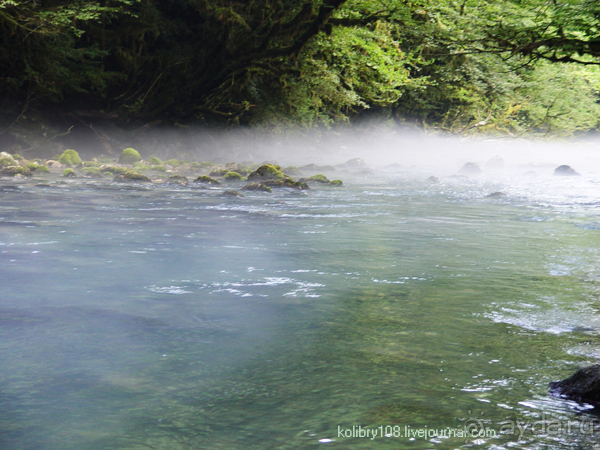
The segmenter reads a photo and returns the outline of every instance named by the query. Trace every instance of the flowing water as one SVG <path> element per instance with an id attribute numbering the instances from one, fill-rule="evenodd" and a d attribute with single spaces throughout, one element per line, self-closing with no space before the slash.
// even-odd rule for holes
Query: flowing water
<path id="1" fill-rule="evenodd" d="M 48 182 L 3 180 L 0 184 L 0 444 L 1 450 L 178 449 L 288 449 L 321 448 L 361 449 L 540 448 L 593 448 L 597 438 L 588 429 L 593 417 L 582 406 L 549 396 L 547 382 L 564 378 L 579 367 L 600 360 L 600 322 L 598 292 L 600 277 L 600 176 L 558 177 L 540 171 L 537 176 L 508 175 L 474 178 L 444 178 L 438 183 L 426 182 L 424 173 L 386 172 L 367 178 L 347 179 L 343 188 L 315 188 L 308 192 L 249 193 L 243 198 L 222 198 L 220 189 L 161 185 L 122 185 L 105 181 Z M 487 198 L 493 191 L 504 191 L 506 196 Z M 474 435 L 461 434 L 465 429 L 485 432 Z"/>

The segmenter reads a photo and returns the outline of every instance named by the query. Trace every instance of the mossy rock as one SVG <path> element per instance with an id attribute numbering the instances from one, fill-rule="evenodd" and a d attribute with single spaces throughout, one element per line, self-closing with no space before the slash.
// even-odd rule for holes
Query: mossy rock
<path id="1" fill-rule="evenodd" d="M 205 168 L 214 167 L 216 164 L 212 162 L 208 161 L 204 161 L 199 163 L 202 168 Z"/>
<path id="2" fill-rule="evenodd" d="M 252 191 L 260 191 L 272 193 L 272 189 L 268 186 L 264 185 L 266 184 L 260 183 L 252 182 L 242 188 L 243 190 Z"/>
<path id="3" fill-rule="evenodd" d="M 166 168 L 162 165 L 151 166 L 151 170 L 165 172 L 166 170 Z"/>
<path id="4" fill-rule="evenodd" d="M 307 165 L 300 167 L 299 170 L 304 173 L 327 172 L 332 172 L 336 170 L 335 167 L 328 165 L 323 166 L 319 166 L 315 164 L 307 164 Z"/>
<path id="5" fill-rule="evenodd" d="M 338 187 L 343 185 L 343 184 L 342 180 L 336 179 L 337 180 L 333 180 L 329 181 L 328 185 L 331 186 Z"/>
<path id="6" fill-rule="evenodd" d="M 125 172 L 116 175 L 113 179 L 113 181 L 118 182 L 151 182 L 150 178 L 142 174 L 135 172 Z"/>
<path id="7" fill-rule="evenodd" d="M 122 167 L 109 165 L 105 165 L 107 166 L 102 166 L 101 165 L 100 170 L 102 173 L 109 172 L 112 174 L 124 173 L 128 172 L 128 169 Z"/>
<path id="8" fill-rule="evenodd" d="M 330 182 L 325 175 L 321 174 L 317 174 L 307 178 L 301 178 L 297 181 L 308 183 L 308 184 L 312 183 L 327 184 Z"/>
<path id="9" fill-rule="evenodd" d="M 63 171 L 63 177 L 70 178 L 76 178 L 77 176 L 76 172 L 72 169 L 70 168 L 68 168 Z"/>
<path id="10" fill-rule="evenodd" d="M 13 158 L 17 161 L 23 161 L 24 159 L 24 157 L 18 154 L 12 154 Z"/>
<path id="11" fill-rule="evenodd" d="M 211 177 L 206 175 L 201 175 L 203 176 L 200 176 L 193 181 L 196 183 L 202 183 L 206 184 L 219 185 L 220 183 L 215 179 Z"/>
<path id="12" fill-rule="evenodd" d="M 142 160 L 141 156 L 138 151 L 132 148 L 125 148 L 122 152 L 119 159 L 119 164 L 133 164 Z"/>
<path id="13" fill-rule="evenodd" d="M 182 175 L 173 175 L 169 177 L 168 181 L 169 183 L 180 184 L 187 184 L 188 182 L 188 178 Z"/>
<path id="14" fill-rule="evenodd" d="M 86 167 L 88 168 L 83 168 L 82 171 L 85 176 L 89 176 L 100 175 L 100 177 L 103 177 L 102 173 L 98 167 Z"/>
<path id="15" fill-rule="evenodd" d="M 151 170 L 151 167 L 149 165 L 139 162 L 137 162 L 133 164 L 134 169 L 137 171 L 146 171 Z"/>
<path id="16" fill-rule="evenodd" d="M 45 165 L 37 164 L 39 163 L 30 163 L 26 166 L 30 171 L 34 172 L 39 173 L 49 172 L 49 168 Z"/>
<path id="17" fill-rule="evenodd" d="M 0 174 L 8 176 L 22 175 L 23 176 L 32 176 L 32 174 L 31 170 L 24 166 L 21 166 L 16 165 L 12 166 L 7 166 L 0 169 Z"/>
<path id="18" fill-rule="evenodd" d="M 245 178 L 237 172 L 231 171 L 229 171 L 223 175 L 223 179 L 225 180 L 232 181 L 241 181 L 245 180 Z"/>
<path id="19" fill-rule="evenodd" d="M 221 177 L 230 171 L 227 169 L 217 169 L 212 171 L 211 171 L 209 175 L 212 177 Z"/>
<path id="20" fill-rule="evenodd" d="M 83 162 L 82 167 L 86 168 L 89 167 L 99 167 L 101 164 L 97 161 L 85 161 L 87 162 Z"/>
<path id="21" fill-rule="evenodd" d="M 195 171 L 201 170 L 203 167 L 201 163 L 195 162 L 193 162 L 189 164 L 189 169 Z"/>
<path id="22" fill-rule="evenodd" d="M 174 167 L 178 167 L 184 164 L 185 164 L 189 163 L 186 161 L 174 159 L 170 159 L 165 161 L 164 162 L 165 165 L 169 165 Z"/>
<path id="23" fill-rule="evenodd" d="M 283 173 L 289 176 L 297 176 L 301 175 L 301 172 L 298 167 L 292 166 L 290 166 L 283 169 L 282 170 Z"/>
<path id="24" fill-rule="evenodd" d="M 237 191 L 227 190 L 222 193 L 222 196 L 227 197 L 244 197 L 244 195 Z"/>
<path id="25" fill-rule="evenodd" d="M 0 167 L 14 166 L 18 165 L 17 161 L 14 159 L 12 155 L 6 152 L 1 152 L 0 155 Z"/>
<path id="26" fill-rule="evenodd" d="M 77 151 L 71 149 L 67 149 L 59 156 L 58 161 L 60 163 L 67 166 L 78 166 L 82 164 L 82 161 Z"/>
<path id="27" fill-rule="evenodd" d="M 154 166 L 159 165 L 163 165 L 163 161 L 157 157 L 155 156 L 151 156 L 153 157 L 150 157 L 149 161 L 148 161 L 150 165 Z"/>
<path id="28" fill-rule="evenodd" d="M 306 190 L 310 189 L 307 183 L 300 181 L 296 181 L 290 178 L 286 178 L 282 179 L 277 179 L 265 180 L 260 182 L 266 186 L 274 188 L 290 188 L 302 190 Z"/>
<path id="29" fill-rule="evenodd" d="M 248 180 L 280 180 L 288 178 L 281 170 L 281 166 L 270 164 L 264 164 L 248 175 Z"/>
<path id="30" fill-rule="evenodd" d="M 100 164 L 109 164 L 113 162 L 113 158 L 109 158 L 111 157 L 104 155 L 99 156 L 97 159 Z"/>

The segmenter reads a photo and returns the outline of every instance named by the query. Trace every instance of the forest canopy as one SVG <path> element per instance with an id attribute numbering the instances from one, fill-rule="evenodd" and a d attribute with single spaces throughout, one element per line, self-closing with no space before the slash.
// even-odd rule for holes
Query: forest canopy
<path id="1" fill-rule="evenodd" d="M 122 121 L 161 121 L 173 124 L 216 123 L 261 125 L 272 127 L 329 125 L 340 122 L 353 122 L 374 116 L 424 128 L 460 134 L 484 133 L 503 136 L 541 135 L 546 136 L 570 135 L 598 128 L 600 77 L 600 3 L 592 0 L 497 0 L 435 0 L 320 0 L 311 2 L 290 0 L 109 0 L 87 1 L 41 0 L 0 0 L 0 88 L 4 115 L 12 107 L 15 121 L 29 109 L 51 105 L 96 111 Z"/>

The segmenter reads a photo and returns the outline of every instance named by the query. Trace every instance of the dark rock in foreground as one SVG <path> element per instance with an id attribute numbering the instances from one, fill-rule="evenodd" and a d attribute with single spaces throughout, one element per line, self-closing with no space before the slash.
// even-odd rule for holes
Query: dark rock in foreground
<path id="1" fill-rule="evenodd" d="M 550 383 L 550 390 L 551 394 L 582 403 L 588 403 L 596 406 L 600 406 L 600 364 L 595 365 L 580 369 L 570 377 L 564 380 Z"/>
<path id="2" fill-rule="evenodd" d="M 561 165 L 555 169 L 554 174 L 556 176 L 579 176 L 581 175 L 569 166 L 567 165 Z"/>
<path id="3" fill-rule="evenodd" d="M 472 175 L 481 174 L 481 170 L 477 164 L 471 162 L 467 162 L 459 171 L 458 173 L 461 174 L 468 175 Z"/>

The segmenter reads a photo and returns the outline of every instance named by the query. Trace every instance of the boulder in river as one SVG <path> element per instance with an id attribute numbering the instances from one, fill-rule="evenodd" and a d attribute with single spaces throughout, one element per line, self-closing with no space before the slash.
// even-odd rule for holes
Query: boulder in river
<path id="1" fill-rule="evenodd" d="M 117 174 L 112 181 L 119 182 L 151 182 L 151 179 L 144 175 L 134 172 L 126 172 Z"/>
<path id="2" fill-rule="evenodd" d="M 438 177 L 434 176 L 431 176 L 427 178 L 426 181 L 432 183 L 438 183 L 440 181 Z"/>
<path id="3" fill-rule="evenodd" d="M 460 174 L 469 175 L 474 175 L 481 174 L 481 170 L 477 164 L 470 162 L 468 162 L 462 166 L 458 173 Z"/>
<path id="4" fill-rule="evenodd" d="M 577 370 L 573 375 L 564 380 L 550 383 L 550 390 L 551 394 L 575 401 L 581 403 L 587 403 L 596 406 L 600 406 L 600 364 L 596 364 L 588 367 Z"/>
<path id="5" fill-rule="evenodd" d="M 488 198 L 499 198 L 506 197 L 506 195 L 504 192 L 498 191 L 496 192 L 494 192 L 486 196 Z"/>
<path id="6" fill-rule="evenodd" d="M 554 170 L 554 175 L 557 176 L 580 176 L 580 174 L 574 170 L 574 169 L 567 165 L 561 165 Z"/>

